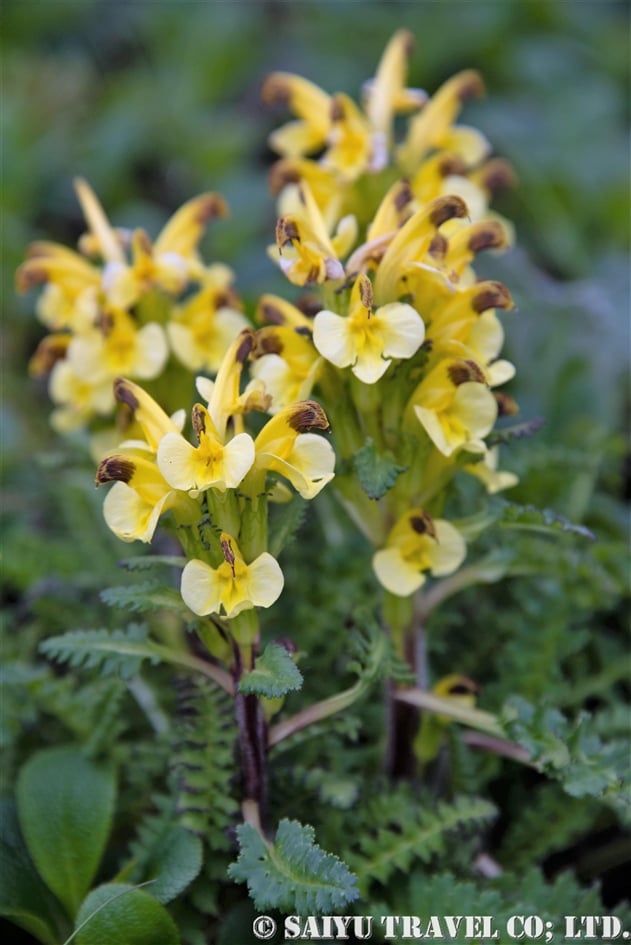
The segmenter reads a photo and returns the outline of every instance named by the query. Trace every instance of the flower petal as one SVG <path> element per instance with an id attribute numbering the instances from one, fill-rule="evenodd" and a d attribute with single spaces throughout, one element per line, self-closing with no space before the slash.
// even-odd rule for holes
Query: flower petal
<path id="1" fill-rule="evenodd" d="M 284 585 L 284 577 L 281 569 L 277 561 L 271 554 L 264 552 L 248 566 L 247 583 L 248 597 L 254 606 L 269 607 L 277 600 L 281 593 Z"/>
<path id="2" fill-rule="evenodd" d="M 223 460 L 223 477 L 225 484 L 228 488 L 236 488 L 253 465 L 255 457 L 255 448 L 253 438 L 247 433 L 242 433 L 237 435 L 225 446 Z"/>
<path id="3" fill-rule="evenodd" d="M 425 575 L 406 562 L 402 556 L 399 547 L 389 547 L 377 551 L 373 558 L 373 568 L 378 579 L 385 589 L 398 596 L 405 597 L 412 594 L 425 583 Z"/>
<path id="4" fill-rule="evenodd" d="M 324 358 L 340 368 L 350 366 L 355 360 L 356 354 L 347 319 L 328 310 L 324 310 L 316 314 L 313 325 L 313 339 L 315 347 Z"/>
<path id="5" fill-rule="evenodd" d="M 382 336 L 384 344 L 383 349 L 384 356 L 394 358 L 409 358 L 414 355 L 424 340 L 425 332 L 425 327 L 422 319 L 418 313 L 411 305 L 393 302 L 382 306 L 375 312 L 375 316 L 383 323 Z"/>
<path id="6" fill-rule="evenodd" d="M 181 577 L 181 595 L 186 605 L 195 613 L 200 616 L 219 612 L 220 608 L 222 587 L 220 578 L 217 571 L 204 562 L 198 559 L 193 559 L 186 564 Z"/>
<path id="7" fill-rule="evenodd" d="M 152 538 L 165 505 L 172 494 L 167 492 L 154 504 L 146 501 L 132 488 L 123 482 L 115 482 L 104 499 L 103 512 L 106 523 L 112 532 L 121 540 L 127 542 L 138 540 L 149 543 Z"/>
<path id="8" fill-rule="evenodd" d="M 466 556 L 466 545 L 461 533 L 447 521 L 440 519 L 435 519 L 434 524 L 436 535 L 436 543 L 432 549 L 431 556 L 432 563 L 431 572 L 435 577 L 450 574 L 458 568 Z"/>

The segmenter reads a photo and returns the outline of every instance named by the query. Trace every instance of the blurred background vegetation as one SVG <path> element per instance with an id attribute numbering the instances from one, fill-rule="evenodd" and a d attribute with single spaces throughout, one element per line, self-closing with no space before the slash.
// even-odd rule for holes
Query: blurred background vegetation
<path id="1" fill-rule="evenodd" d="M 4 650 L 9 659 L 29 658 L 42 636 L 99 623 L 94 600 L 123 552 L 101 521 L 101 496 L 92 488 L 91 463 L 84 455 L 81 469 L 47 427 L 49 406 L 44 387 L 28 378 L 27 362 L 44 330 L 34 318 L 34 295 L 19 299 L 12 290 L 14 272 L 31 240 L 45 238 L 74 244 L 83 227 L 71 180 L 78 174 L 90 181 L 115 225 L 142 225 L 152 234 L 182 202 L 202 190 L 219 190 L 231 205 L 230 219 L 212 225 L 205 248 L 207 259 L 227 261 L 236 271 L 237 285 L 250 305 L 260 292 L 286 289 L 265 253 L 276 219 L 265 176 L 273 158 L 265 139 L 280 117 L 260 106 L 259 91 L 264 74 L 276 68 L 299 72 L 330 91 L 344 90 L 356 97 L 394 29 L 405 25 L 417 36 L 409 83 L 432 91 L 452 73 L 469 66 L 482 71 L 488 97 L 469 106 L 465 115 L 515 167 L 519 183 L 496 206 L 516 223 L 518 247 L 503 257 L 487 257 L 482 274 L 505 280 L 517 301 L 518 313 L 506 317 L 507 353 L 519 370 L 511 389 L 521 405 L 523 419 L 541 415 L 547 422 L 536 438 L 505 452 L 503 466 L 517 470 L 524 481 L 510 498 L 551 507 L 622 542 L 630 479 L 624 437 L 629 411 L 626 376 L 629 345 L 628 4 L 614 0 L 460 0 L 359 2 L 120 0 L 5 0 L 2 14 L 3 98 L 2 251 L 4 386 L 3 433 L 5 561 L 4 600 L 10 634 Z M 580 592 L 578 571 L 546 591 L 562 625 L 577 609 L 570 599 L 559 604 L 559 593 Z M 600 626 L 622 632 L 620 610 L 612 617 L 606 588 L 576 606 L 609 614 Z M 515 681 L 500 668 L 491 674 L 499 695 Z M 547 683 L 544 668 L 526 693 L 535 701 Z M 520 619 L 524 638 L 532 630 L 526 611 Z M 604 643 L 597 662 L 606 667 L 609 652 Z"/>

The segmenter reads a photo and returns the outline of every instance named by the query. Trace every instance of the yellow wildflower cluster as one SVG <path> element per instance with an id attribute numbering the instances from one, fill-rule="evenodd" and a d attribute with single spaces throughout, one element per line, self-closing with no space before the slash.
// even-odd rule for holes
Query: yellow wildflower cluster
<path id="1" fill-rule="evenodd" d="M 451 78 L 432 98 L 405 84 L 412 37 L 402 30 L 390 40 L 373 79 L 365 85 L 362 108 L 344 94 L 330 95 L 300 76 L 276 72 L 264 82 L 263 100 L 288 107 L 296 119 L 271 134 L 270 144 L 281 156 L 270 174 L 279 209 L 275 243 L 268 251 L 293 286 L 311 293 L 293 302 L 267 293 L 258 300 L 252 329 L 242 312 L 227 266 L 204 264 L 197 249 L 207 221 L 227 211 L 219 195 L 207 193 L 182 206 L 152 244 L 146 232 L 113 229 L 92 191 L 83 180 L 75 185 L 88 226 L 76 252 L 53 243 L 36 242 L 18 273 L 18 288 L 46 285 L 37 310 L 50 331 L 33 358 L 33 371 L 49 371 L 54 424 L 65 431 L 111 413 L 116 401 L 125 405 L 128 436 L 99 463 L 97 482 L 114 482 L 103 507 L 108 525 L 123 541 L 151 541 L 160 518 L 168 512 L 188 558 L 181 585 L 184 600 L 197 615 L 215 614 L 240 621 L 242 639 L 255 639 L 253 624 L 241 620 L 244 612 L 273 603 L 283 587 L 282 571 L 267 549 L 267 509 L 273 473 L 273 499 L 288 497 L 284 479 L 303 497 L 310 500 L 334 477 L 335 455 L 329 442 L 310 430 L 327 430 L 330 418 L 338 459 L 335 488 L 344 506 L 374 546 L 373 568 L 389 599 L 411 597 L 427 577 L 452 574 L 465 559 L 465 540 L 454 524 L 442 518 L 448 487 L 459 469 L 479 479 L 490 493 L 514 485 L 514 475 L 497 470 L 498 456 L 485 442 L 498 417 L 518 409 L 510 396 L 495 389 L 513 377 L 513 365 L 500 357 L 504 333 L 496 311 L 512 308 L 510 292 L 498 281 L 478 281 L 473 265 L 479 252 L 509 246 L 511 227 L 488 208 L 494 190 L 511 182 L 510 167 L 489 155 L 489 145 L 478 131 L 455 123 L 463 103 L 484 91 L 480 77 L 470 70 Z M 151 381 L 163 375 L 170 353 L 190 372 L 200 372 L 196 387 L 203 402 L 192 406 L 193 443 L 183 434 L 185 411 L 169 416 L 135 380 Z M 255 437 L 245 429 L 245 416 L 254 409 L 270 415 Z M 402 138 L 395 136 L 395 118 L 408 115 Z M 327 410 L 311 399 L 314 390 Z"/>
<path id="2" fill-rule="evenodd" d="M 511 227 L 488 209 L 492 191 L 511 182 L 510 167 L 489 155 L 489 144 L 478 131 L 455 123 L 463 102 L 483 92 L 482 80 L 470 70 L 451 78 L 432 98 L 404 84 L 412 37 L 402 29 L 389 42 L 373 80 L 365 84 L 362 109 L 344 94 L 329 95 L 300 76 L 277 72 L 266 80 L 262 93 L 267 103 L 285 105 L 297 118 L 271 134 L 270 144 L 281 156 L 270 176 L 280 206 L 275 245 L 269 250 L 290 282 L 318 294 L 294 305 L 265 296 L 256 315 L 268 325 L 265 348 L 256 371 L 278 408 L 297 391 L 307 397 L 316 385 L 329 413 L 340 463 L 335 485 L 350 513 L 375 546 L 374 569 L 381 584 L 395 596 L 408 597 L 422 585 L 428 572 L 436 576 L 452 573 L 465 558 L 465 541 L 454 525 L 438 517 L 444 505 L 446 489 L 458 468 L 479 478 L 491 493 L 515 484 L 515 476 L 497 470 L 498 454 L 484 443 L 498 416 L 518 409 L 511 397 L 494 389 L 514 376 L 514 367 L 500 356 L 504 335 L 496 310 L 512 308 L 510 292 L 499 282 L 478 280 L 472 264 L 481 250 L 506 248 L 511 241 Z M 368 442 L 375 463 L 387 461 L 396 481 L 367 494 L 359 483 L 358 458 Z M 396 141 L 394 122 L 401 112 L 409 115 L 402 139 Z"/>
<path id="3" fill-rule="evenodd" d="M 308 399 L 288 406 L 267 421 L 254 438 L 245 429 L 245 413 L 266 405 L 256 381 L 240 393 L 240 375 L 255 345 L 255 332 L 245 328 L 227 350 L 214 383 L 203 377 L 197 379 L 198 392 L 208 403 L 196 403 L 192 410 L 193 445 L 181 432 L 185 415 L 171 419 L 147 392 L 128 379 L 118 378 L 113 386 L 116 399 L 131 413 L 140 437 L 124 441 L 100 461 L 96 483 L 114 482 L 104 501 L 104 515 L 109 528 L 124 541 L 151 541 L 161 516 L 168 512 L 184 550 L 191 558 L 183 570 L 181 588 L 183 599 L 193 612 L 202 616 L 213 613 L 231 619 L 248 609 L 271 606 L 284 587 L 281 568 L 267 550 L 268 472 L 284 479 L 304 498 L 313 498 L 333 477 L 335 458 L 330 442 L 310 430 L 328 430 L 328 419 L 319 404 Z M 253 642 L 244 639 L 255 625 L 241 622 L 241 642 Z"/>
<path id="4" fill-rule="evenodd" d="M 79 241 L 78 252 L 47 240 L 31 244 L 27 258 L 17 272 L 17 286 L 20 291 L 44 284 L 37 308 L 40 319 L 52 332 L 42 340 L 31 362 L 32 373 L 50 376 L 49 391 L 56 408 L 52 416 L 53 426 L 64 432 L 85 426 L 96 417 L 109 417 L 114 409 L 113 380 L 120 375 L 148 382 L 163 374 L 171 352 L 188 371 L 216 371 L 229 344 L 247 322 L 232 286 L 233 276 L 229 268 L 220 264 L 204 265 L 197 248 L 209 220 L 227 214 L 226 204 L 218 194 L 208 193 L 194 198 L 177 211 L 153 243 L 141 228 L 131 231 L 112 228 L 92 189 L 81 179 L 74 183 L 88 228 Z"/>

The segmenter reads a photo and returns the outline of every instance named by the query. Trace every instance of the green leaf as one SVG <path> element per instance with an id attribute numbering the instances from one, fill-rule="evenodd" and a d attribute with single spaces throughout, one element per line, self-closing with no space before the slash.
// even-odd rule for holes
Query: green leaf
<path id="1" fill-rule="evenodd" d="M 160 829 L 163 825 L 162 819 L 158 817 L 158 832 L 154 833 L 151 823 L 145 824 L 134 847 L 143 851 L 139 859 L 143 878 L 151 881 L 151 885 L 147 887 L 148 894 L 163 903 L 168 903 L 181 893 L 198 875 L 202 866 L 202 845 L 200 839 L 184 828 L 173 824 Z"/>
<path id="2" fill-rule="evenodd" d="M 513 440 L 527 438 L 535 434 L 545 423 L 545 419 L 537 417 L 527 421 L 492 431 L 486 438 L 487 445 L 491 447 L 495 445 L 508 444 Z"/>
<path id="3" fill-rule="evenodd" d="M 71 916 L 75 914 L 97 871 L 111 827 L 116 791 L 115 773 L 113 767 L 88 761 L 76 747 L 62 747 L 40 751 L 23 766 L 18 777 L 17 798 L 20 823 L 29 852 L 40 874 L 50 889 L 56 894 Z"/>
<path id="4" fill-rule="evenodd" d="M 140 571 L 151 570 L 157 567 L 182 568 L 185 566 L 187 559 L 181 556 L 161 555 L 143 555 L 137 557 L 126 559 L 119 561 L 120 567 L 130 571 Z"/>
<path id="5" fill-rule="evenodd" d="M 105 589 L 100 594 L 101 600 L 110 607 L 123 608 L 135 613 L 144 613 L 159 610 L 172 610 L 179 614 L 186 620 L 190 619 L 190 612 L 184 603 L 179 592 L 173 588 L 167 587 L 155 581 L 147 581 L 147 582 L 131 586 L 121 586 Z"/>
<path id="6" fill-rule="evenodd" d="M 246 694 L 253 694 L 270 698 L 280 697 L 291 691 L 299 690 L 303 682 L 303 677 L 288 651 L 283 647 L 272 642 L 266 646 L 263 652 L 255 661 L 255 669 L 243 675 L 239 683 L 239 691 Z"/>
<path id="7" fill-rule="evenodd" d="M 104 674 L 117 673 L 126 679 L 136 675 L 143 660 L 149 658 L 154 664 L 161 659 L 146 641 L 146 626 L 141 624 L 130 624 L 126 631 L 118 630 L 111 632 L 105 629 L 91 630 L 79 630 L 46 639 L 40 645 L 40 650 L 47 656 L 61 662 L 66 662 L 74 667 L 99 668 Z"/>
<path id="8" fill-rule="evenodd" d="M 405 471 L 406 467 L 397 464 L 391 451 L 386 451 L 382 454 L 378 454 L 373 441 L 369 438 L 364 446 L 357 451 L 354 457 L 354 467 L 361 485 L 369 497 L 373 499 L 379 499 L 392 488 L 400 474 Z"/>
<path id="9" fill-rule="evenodd" d="M 551 534 L 566 532 L 576 534 L 591 540 L 595 540 L 595 536 L 588 528 L 571 522 L 561 514 L 549 509 L 541 509 L 528 505 L 524 506 L 507 502 L 501 502 L 499 524 L 504 527 Z"/>
<path id="10" fill-rule="evenodd" d="M 42 881 L 35 868 L 27 850 L 19 826 L 14 802 L 6 798 L 0 801 L 0 872 L 2 879 L 0 890 L 0 915 L 29 932 L 44 945 L 56 945 L 60 937 L 57 930 L 61 912 L 60 907 Z"/>
<path id="11" fill-rule="evenodd" d="M 344 863 L 335 856 L 324 851 L 314 842 L 314 830 L 310 826 L 284 819 L 279 824 L 274 844 L 267 844 L 256 830 L 248 824 L 241 825 L 237 831 L 240 848 L 238 860 L 229 867 L 229 875 L 237 882 L 247 883 L 249 892 L 258 910 L 277 908 L 302 914 L 329 913 L 342 908 L 358 898 L 356 879 Z"/>
<path id="12" fill-rule="evenodd" d="M 130 945 L 179 945 L 180 939 L 177 928 L 164 906 L 142 889 L 125 884 L 112 883 L 101 886 L 91 892 L 82 904 L 77 916 L 76 925 L 77 930 L 76 945 L 112 945 L 116 943 Z"/>

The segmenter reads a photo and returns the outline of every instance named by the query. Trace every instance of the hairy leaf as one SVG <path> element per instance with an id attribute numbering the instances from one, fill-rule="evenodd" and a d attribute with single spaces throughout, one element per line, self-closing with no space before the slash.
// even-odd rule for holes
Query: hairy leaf
<path id="1" fill-rule="evenodd" d="M 313 827 L 284 819 L 279 824 L 274 844 L 266 844 L 258 832 L 247 823 L 237 828 L 240 851 L 238 859 L 229 869 L 229 875 L 238 882 L 247 883 L 250 895 L 259 910 L 273 908 L 294 911 L 301 914 L 330 913 L 343 908 L 358 897 L 355 878 L 344 863 L 335 856 L 324 851 L 315 843 Z"/>
<path id="2" fill-rule="evenodd" d="M 61 747 L 39 751 L 21 769 L 17 786 L 17 798 L 20 823 L 28 849 L 42 878 L 64 905 L 70 915 L 74 915 L 94 878 L 111 828 L 116 791 L 115 770 L 109 765 L 97 764 L 86 759 L 79 749 L 72 747 Z"/>
<path id="3" fill-rule="evenodd" d="M 275 557 L 293 540 L 305 517 L 307 509 L 307 501 L 296 494 L 288 503 L 273 503 L 271 507 L 268 547 L 271 554 Z"/>
<path id="4" fill-rule="evenodd" d="M 76 945 L 104 945 L 108 943 L 124 943 L 130 945 L 179 945 L 180 939 L 177 928 L 166 909 L 144 889 L 139 889 L 127 884 L 112 883 L 101 886 L 91 892 L 82 904 L 76 919 L 77 934 Z"/>
<path id="5" fill-rule="evenodd" d="M 271 643 L 266 646 L 262 654 L 256 659 L 254 669 L 243 675 L 239 683 L 239 692 L 272 698 L 280 697 L 291 691 L 299 690 L 302 686 L 303 677 L 288 651 L 283 647 L 277 644 Z"/>
<path id="6" fill-rule="evenodd" d="M 102 591 L 100 595 L 101 600 L 110 607 L 116 607 L 126 609 L 134 612 L 143 613 L 166 609 L 177 612 L 185 619 L 190 619 L 190 613 L 183 601 L 179 592 L 173 588 L 167 587 L 155 581 L 150 581 L 137 585 L 113 587 Z"/>
<path id="7" fill-rule="evenodd" d="M 160 662 L 160 657 L 146 641 L 147 629 L 144 624 L 130 624 L 126 631 L 118 630 L 111 632 L 105 629 L 72 631 L 61 636 L 48 638 L 40 644 L 41 651 L 48 657 L 60 662 L 65 662 L 74 667 L 99 668 L 104 674 L 117 673 L 126 679 L 136 675 L 143 660 L 148 659 L 153 663 Z"/>
<path id="8" fill-rule="evenodd" d="M 354 467 L 361 485 L 369 497 L 373 499 L 378 499 L 385 495 L 394 485 L 399 475 L 405 471 L 406 467 L 396 464 L 394 456 L 389 450 L 379 455 L 373 441 L 369 438 L 364 446 L 357 451 L 354 457 Z"/>

